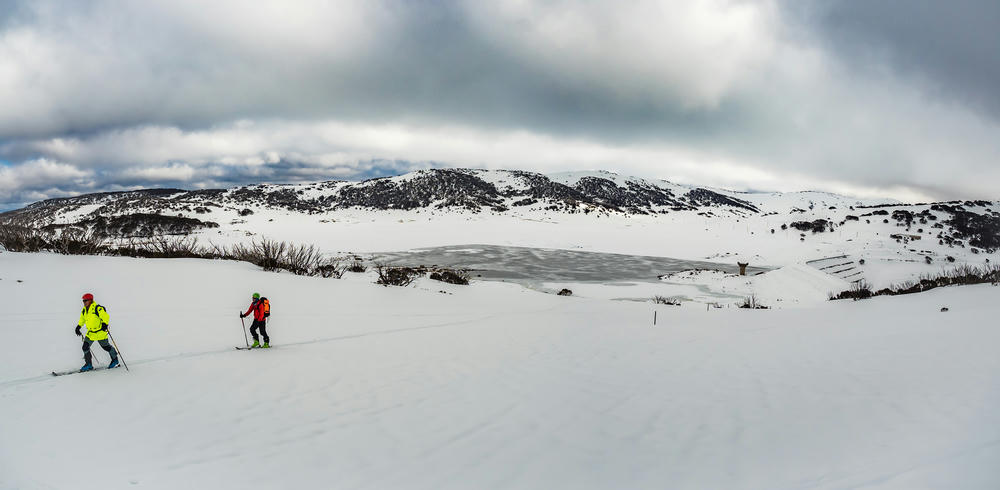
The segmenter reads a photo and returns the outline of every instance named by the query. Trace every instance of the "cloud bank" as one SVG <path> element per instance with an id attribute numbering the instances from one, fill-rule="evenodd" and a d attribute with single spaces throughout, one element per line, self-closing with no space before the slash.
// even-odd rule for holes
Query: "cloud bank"
<path id="1" fill-rule="evenodd" d="M 880 1 L 860 3 L 721 0 L 606 2 L 506 0 L 485 3 L 460 0 L 307 2 L 181 2 L 0 2 L 0 208 L 74 193 L 154 186 L 205 188 L 248 183 L 360 178 L 431 167 L 460 166 L 548 171 L 603 168 L 641 176 L 740 189 L 819 190 L 911 200 L 996 197 L 993 181 L 1000 178 L 1000 98 L 993 89 L 1000 80 L 1000 62 L 990 52 L 1000 39 L 988 19 L 998 10 L 988 3 L 946 8 L 971 20 L 962 23 L 936 2 L 916 2 L 903 13 Z"/>

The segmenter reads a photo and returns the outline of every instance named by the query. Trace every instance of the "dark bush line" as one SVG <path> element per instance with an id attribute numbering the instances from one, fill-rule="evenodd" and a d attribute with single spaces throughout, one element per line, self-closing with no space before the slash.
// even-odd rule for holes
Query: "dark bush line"
<path id="1" fill-rule="evenodd" d="M 363 273 L 368 269 L 360 258 L 355 256 L 350 264 L 338 258 L 325 257 L 314 245 L 299 245 L 267 239 L 256 240 L 247 244 L 236 244 L 231 246 L 203 245 L 193 236 L 159 236 L 148 238 L 133 238 L 115 243 L 108 243 L 97 235 L 70 228 L 53 233 L 16 225 L 0 226 L 0 246 L 11 252 L 52 252 L 69 255 L 97 255 L 145 258 L 188 258 L 234 260 L 252 263 L 267 271 L 286 271 L 296 275 L 341 278 L 346 271 Z M 394 267 L 376 263 L 379 278 L 376 283 L 386 285 L 407 286 L 420 277 L 430 272 L 431 279 L 458 285 L 468 285 L 470 278 L 468 271 L 443 268 L 411 267 Z"/>
<path id="2" fill-rule="evenodd" d="M 228 248 L 222 247 L 217 248 L 225 258 L 231 258 L 256 264 L 266 271 L 272 271 L 285 270 L 297 275 L 331 277 L 341 277 L 347 266 L 341 265 L 339 260 L 326 258 L 314 245 L 297 245 L 263 239 L 249 244 L 236 244 Z"/>
<path id="3" fill-rule="evenodd" d="M 160 236 L 143 239 L 132 239 L 116 244 L 110 244 L 93 234 L 74 229 L 65 229 L 60 233 L 49 233 L 21 226 L 7 225 L 0 227 L 0 246 L 11 252 L 39 252 L 46 251 L 69 255 L 101 255 L 146 258 L 190 258 L 235 260 L 249 262 L 268 271 L 284 270 L 297 275 L 341 278 L 347 268 L 340 260 L 326 257 L 313 245 L 298 245 L 266 239 L 256 240 L 248 244 L 237 244 L 230 247 L 216 245 L 202 246 L 194 236 Z"/>
<path id="4" fill-rule="evenodd" d="M 108 217 L 101 216 L 84 219 L 72 224 L 51 224 L 41 228 L 46 232 L 53 232 L 72 228 L 79 229 L 85 229 L 99 238 L 106 239 L 134 237 L 153 237 L 163 235 L 186 235 L 200 229 L 219 228 L 218 223 L 191 218 L 145 213 L 135 213 Z"/>
<path id="5" fill-rule="evenodd" d="M 61 234 L 47 233 L 29 227 L 10 224 L 0 225 L 0 245 L 6 250 L 14 252 L 34 252 L 49 251 L 58 253 L 75 255 L 79 254 L 98 255 L 103 253 L 107 248 L 100 239 L 92 234 L 76 229 L 66 229 Z"/>
<path id="6" fill-rule="evenodd" d="M 889 287 L 874 291 L 868 283 L 863 281 L 854 284 L 850 290 L 841 292 L 830 297 L 831 300 L 850 299 L 865 299 L 877 296 L 890 296 L 917 293 L 940 287 L 989 283 L 1000 283 L 1000 265 L 985 265 L 980 267 L 964 264 L 951 269 L 944 271 L 938 276 L 922 275 L 919 279 L 891 285 Z"/>

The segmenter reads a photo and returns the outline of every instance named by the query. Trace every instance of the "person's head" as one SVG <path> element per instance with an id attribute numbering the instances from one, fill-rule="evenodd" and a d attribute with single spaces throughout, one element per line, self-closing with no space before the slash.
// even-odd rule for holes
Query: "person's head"
<path id="1" fill-rule="evenodd" d="M 260 298 L 260 294 L 255 292 L 252 296 L 253 300 L 258 300 Z"/>
<path id="2" fill-rule="evenodd" d="M 94 298 L 92 294 L 91 293 L 87 293 L 83 295 L 82 299 L 84 306 L 88 306 L 92 303 Z"/>

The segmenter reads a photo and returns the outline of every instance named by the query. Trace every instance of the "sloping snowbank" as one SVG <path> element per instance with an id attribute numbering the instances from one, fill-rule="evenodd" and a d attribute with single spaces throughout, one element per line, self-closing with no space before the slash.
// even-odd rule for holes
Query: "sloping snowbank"
<path id="1" fill-rule="evenodd" d="M 773 305 L 779 302 L 786 306 L 790 304 L 811 304 L 829 300 L 829 293 L 836 293 L 850 289 L 850 282 L 822 272 L 806 264 L 796 263 L 753 277 L 753 293 L 766 303 Z"/>
<path id="2" fill-rule="evenodd" d="M 922 294 L 858 302 L 823 302 L 811 308 L 759 311 L 660 307 L 657 327 L 651 326 L 652 305 L 556 297 L 497 282 L 460 287 L 422 281 L 413 288 L 382 288 L 360 275 L 337 281 L 260 272 L 245 264 L 189 260 L 157 260 L 1 253 L 0 292 L 7 306 L 0 330 L 9 343 L 0 366 L 0 488 L 418 488 L 997 488 L 1000 484 L 1000 356 L 996 355 L 1000 332 L 989 320 L 1000 313 L 993 286 L 946 288 Z M 112 314 L 112 331 L 132 369 L 53 378 L 44 373 L 80 364 L 79 342 L 72 332 L 83 291 L 92 291 Z M 272 351 L 233 351 L 243 340 L 236 314 L 255 289 L 273 300 Z"/>

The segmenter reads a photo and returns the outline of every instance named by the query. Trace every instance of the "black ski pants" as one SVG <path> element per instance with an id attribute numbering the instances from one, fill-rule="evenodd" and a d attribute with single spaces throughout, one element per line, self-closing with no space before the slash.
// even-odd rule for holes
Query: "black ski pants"
<path id="1" fill-rule="evenodd" d="M 90 364 L 92 363 L 91 344 L 95 342 L 85 337 L 84 336 L 82 350 L 83 348 L 85 363 Z M 103 349 L 109 353 L 112 359 L 116 359 L 118 356 L 116 351 L 107 338 L 97 341 Z"/>
<path id="2" fill-rule="evenodd" d="M 260 333 L 265 343 L 269 343 L 269 337 L 266 331 L 266 320 L 254 320 L 250 329 L 250 332 L 255 342 L 259 341 L 257 330 L 259 329 Z"/>

